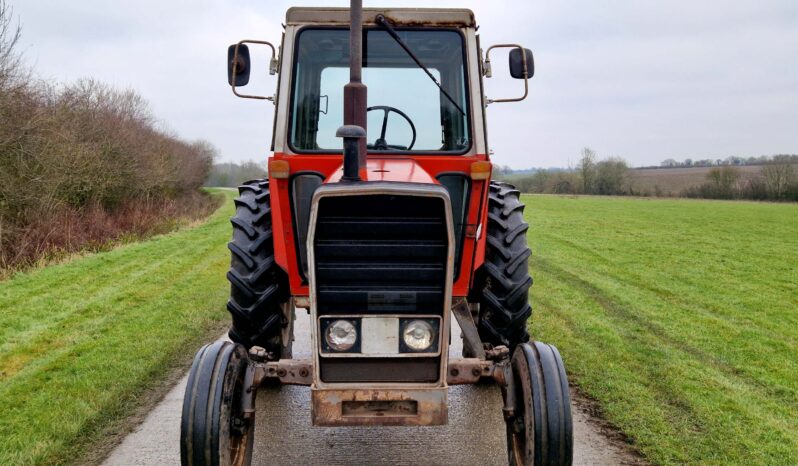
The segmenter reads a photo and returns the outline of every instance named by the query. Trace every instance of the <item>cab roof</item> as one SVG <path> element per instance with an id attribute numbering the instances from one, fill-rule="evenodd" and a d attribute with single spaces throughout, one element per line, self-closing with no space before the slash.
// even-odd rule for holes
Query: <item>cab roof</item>
<path id="1" fill-rule="evenodd" d="M 395 24 L 403 26 L 437 26 L 460 27 L 475 27 L 476 23 L 473 12 L 469 9 L 415 8 L 363 8 L 363 24 L 375 24 L 375 17 L 381 13 Z M 349 8 L 319 7 L 291 7 L 286 11 L 286 25 L 322 24 L 329 25 L 350 25 Z"/>

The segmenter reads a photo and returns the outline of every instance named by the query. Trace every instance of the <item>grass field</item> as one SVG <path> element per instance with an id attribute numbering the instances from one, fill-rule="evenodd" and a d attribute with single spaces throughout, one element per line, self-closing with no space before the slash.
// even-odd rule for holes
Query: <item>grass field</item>
<path id="1" fill-rule="evenodd" d="M 203 340 L 221 333 L 221 327 L 228 319 L 224 306 L 228 290 L 225 277 L 230 257 L 225 245 L 230 233 L 228 220 L 232 213 L 232 191 L 228 191 L 223 206 L 204 224 L 139 243 L 126 245 L 112 251 L 79 258 L 67 263 L 25 273 L 0 283 L 0 465 L 54 464 L 75 462 L 89 445 L 108 434 L 108 426 L 118 422 L 147 400 L 138 399 L 177 365 L 184 365 Z"/>
<path id="2" fill-rule="evenodd" d="M 664 464 L 798 464 L 798 205 L 735 202 L 581 197 L 525 196 L 533 255 L 534 336 L 559 346 L 573 380 L 652 462 Z M 200 226 L 21 275 L 0 284 L 0 465 L 72 463 L 142 403 L 141 397 L 173 368 L 185 364 L 202 341 L 218 333 L 228 318 L 223 308 L 228 290 L 225 278 L 232 192 L 228 192 L 226 205 Z"/>
<path id="3" fill-rule="evenodd" d="M 798 205 L 738 202 L 610 198 L 525 196 L 533 256 L 535 314 L 531 328 L 535 337 L 559 346 L 570 374 L 582 391 L 597 400 L 606 418 L 622 429 L 651 462 L 662 464 L 798 464 Z"/>

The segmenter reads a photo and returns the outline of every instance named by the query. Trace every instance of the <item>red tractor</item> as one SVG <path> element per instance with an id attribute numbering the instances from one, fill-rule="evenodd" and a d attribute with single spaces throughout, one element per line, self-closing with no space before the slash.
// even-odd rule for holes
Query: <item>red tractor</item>
<path id="1" fill-rule="evenodd" d="M 520 193 L 509 184 L 491 180 L 485 106 L 493 102 L 523 100 L 534 70 L 532 52 L 514 44 L 494 45 L 483 56 L 473 12 L 462 9 L 363 9 L 357 0 L 348 8 L 289 8 L 279 50 L 267 42 L 245 40 L 228 48 L 228 81 L 237 96 L 271 100 L 276 107 L 268 179 L 250 181 L 239 188 L 231 243 L 230 340 L 208 344 L 197 353 L 189 375 L 181 427 L 181 459 L 187 465 L 245 465 L 251 462 L 256 389 L 267 381 L 310 386 L 312 422 L 319 426 L 394 425 L 439 425 L 447 423 L 447 386 L 493 380 L 502 389 L 510 465 L 571 464 L 573 444 L 568 384 L 561 357 L 554 346 L 531 341 L 528 333 L 530 277 L 528 263 L 530 255 Z M 490 52 L 499 47 L 509 48 L 509 72 L 525 84 L 521 98 L 492 100 L 484 95 L 483 78 L 491 76 Z M 279 74 L 276 94 L 266 97 L 240 94 L 238 88 L 248 83 L 251 63 L 247 42 L 271 47 L 270 74 Z M 310 312 L 312 357 L 292 359 L 294 308 L 305 308 Z M 457 321 L 463 340 L 463 357 L 449 356 L 452 316 Z"/>

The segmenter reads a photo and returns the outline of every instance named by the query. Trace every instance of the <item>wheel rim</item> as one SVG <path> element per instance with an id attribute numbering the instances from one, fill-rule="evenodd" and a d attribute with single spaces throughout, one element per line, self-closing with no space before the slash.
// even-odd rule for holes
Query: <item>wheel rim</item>
<path id="1" fill-rule="evenodd" d="M 527 441 L 529 432 L 534 432 L 534 419 L 532 403 L 532 391 L 529 367 L 526 359 L 521 351 L 514 356 L 512 361 L 515 392 L 515 416 L 506 422 L 508 442 L 508 460 L 511 465 L 528 465 L 534 463 L 534 443 Z"/>
<path id="2" fill-rule="evenodd" d="M 510 429 L 510 464 L 517 465 L 523 465 L 525 460 L 524 453 L 526 446 L 526 433 L 523 424 L 524 419 L 520 417 L 520 424 L 518 415 L 515 420 L 509 422 L 508 429 Z"/>
<path id="3" fill-rule="evenodd" d="M 238 354 L 234 353 L 229 366 L 231 370 L 228 374 L 229 379 L 225 381 L 225 393 L 223 397 L 219 420 L 220 426 L 219 446 L 220 460 L 220 465 L 243 466 L 249 463 L 249 459 L 251 455 L 253 433 L 252 428 L 252 422 L 245 419 L 240 411 L 242 394 L 245 392 L 244 383 L 246 371 L 246 364 L 242 363 Z"/>

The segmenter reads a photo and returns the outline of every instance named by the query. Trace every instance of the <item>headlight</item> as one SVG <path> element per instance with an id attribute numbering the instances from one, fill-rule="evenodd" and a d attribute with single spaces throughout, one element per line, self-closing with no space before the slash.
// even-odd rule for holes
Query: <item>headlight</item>
<path id="1" fill-rule="evenodd" d="M 346 351 L 352 348 L 355 344 L 357 340 L 357 330 L 353 323 L 347 320 L 336 320 L 327 326 L 325 333 L 325 339 L 330 348 L 335 351 Z"/>
<path id="2" fill-rule="evenodd" d="M 405 345 L 412 351 L 423 351 L 429 348 L 433 344 L 434 335 L 432 326 L 427 322 L 423 320 L 414 320 L 407 323 L 402 333 Z"/>

